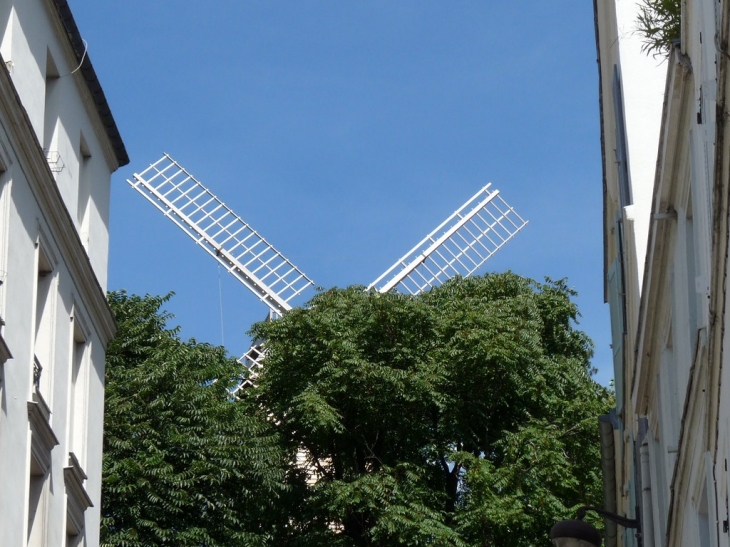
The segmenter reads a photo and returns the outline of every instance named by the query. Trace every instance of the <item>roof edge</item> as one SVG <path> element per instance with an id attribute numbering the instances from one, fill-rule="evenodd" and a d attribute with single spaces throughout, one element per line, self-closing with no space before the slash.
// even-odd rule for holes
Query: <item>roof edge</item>
<path id="1" fill-rule="evenodd" d="M 129 164 L 130 160 L 123 141 L 104 93 L 77 26 L 67 0 L 53 0 L 61 22 L 65 30 L 71 46 L 80 64 L 80 70 L 94 101 L 96 108 L 111 144 L 120 167 Z"/>
<path id="2" fill-rule="evenodd" d="M 604 303 L 608 303 L 609 299 L 608 288 L 608 275 L 609 268 L 608 251 L 608 247 L 606 235 L 607 217 L 607 198 L 608 194 L 607 187 L 606 164 L 605 128 L 604 117 L 603 77 L 601 63 L 600 26 L 598 8 L 598 0 L 593 0 L 594 28 L 596 46 L 596 50 L 598 77 L 598 88 L 601 156 L 602 176 L 602 204 L 603 222 L 602 226 L 603 238 L 603 283 Z"/>

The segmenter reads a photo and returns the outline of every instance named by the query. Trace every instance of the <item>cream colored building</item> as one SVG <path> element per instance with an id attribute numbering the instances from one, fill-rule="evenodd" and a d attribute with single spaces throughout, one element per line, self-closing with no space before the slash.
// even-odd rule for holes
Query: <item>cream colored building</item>
<path id="1" fill-rule="evenodd" d="M 3 0 L 0 4 L 0 262 L 0 315 L 3 321 L 0 336 L 0 545 L 7 547 L 80 545 L 97 546 L 99 539 L 105 348 L 115 333 L 115 322 L 106 301 L 110 174 L 129 160 L 82 39 L 65 0 Z"/>
<path id="2" fill-rule="evenodd" d="M 626 0 L 595 0 L 597 42 L 599 55 L 604 182 L 604 230 L 606 297 L 611 309 L 617 405 L 616 411 L 603 419 L 604 461 L 607 509 L 641 521 L 643 546 L 728 546 L 728 451 L 730 447 L 730 377 L 725 328 L 728 256 L 729 143 L 724 131 L 730 117 L 727 107 L 729 5 L 723 0 L 683 0 L 681 36 L 665 59 L 643 54 L 637 29 L 638 2 Z M 606 545 L 637 545 L 636 531 L 619 527 L 615 536 L 607 534 Z"/>

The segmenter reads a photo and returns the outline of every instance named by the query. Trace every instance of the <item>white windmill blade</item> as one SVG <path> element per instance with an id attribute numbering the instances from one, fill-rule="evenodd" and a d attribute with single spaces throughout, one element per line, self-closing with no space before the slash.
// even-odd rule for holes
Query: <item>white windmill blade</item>
<path id="1" fill-rule="evenodd" d="M 291 309 L 289 301 L 312 285 L 312 281 L 172 158 L 166 153 L 161 159 L 127 182 L 138 191 L 219 262 L 245 286 L 259 297 L 275 313 L 280 314 Z"/>
<path id="2" fill-rule="evenodd" d="M 256 379 L 263 368 L 266 350 L 261 342 L 253 342 L 251 346 L 243 356 L 238 359 L 238 362 L 244 365 L 248 370 L 248 374 L 240 380 L 236 387 L 231 390 L 231 394 L 235 394 L 242 389 L 254 386 Z"/>
<path id="3" fill-rule="evenodd" d="M 469 276 L 479 268 L 500 248 L 527 224 L 501 197 L 498 190 L 490 191 L 491 183 L 483 188 L 369 286 L 382 293 L 395 289 L 415 295 L 444 282 L 455 275 Z"/>

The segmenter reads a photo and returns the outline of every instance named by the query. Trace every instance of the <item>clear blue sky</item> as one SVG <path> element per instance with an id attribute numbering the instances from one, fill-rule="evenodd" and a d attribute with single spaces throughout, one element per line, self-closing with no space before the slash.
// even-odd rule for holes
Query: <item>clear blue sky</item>
<path id="1" fill-rule="evenodd" d="M 596 57 L 591 3 L 584 0 L 516 2 L 441 0 L 259 0 L 253 1 L 71 0 L 70 4 L 132 159 L 113 178 L 109 288 L 144 294 L 177 293 L 169 305 L 185 336 L 217 344 L 223 339 L 230 352 L 239 356 L 248 346 L 247 328 L 266 315 L 267 307 L 221 271 L 223 332 L 221 332 L 218 264 L 124 182 L 167 151 L 322 287 L 368 284 L 488 181 L 531 224 L 486 264 L 485 271 L 511 271 L 537 279 L 566 277 L 579 294 L 582 327 L 596 343 L 597 379 L 606 384 L 612 376 L 608 308 L 603 303 L 602 264 L 602 199 Z"/>

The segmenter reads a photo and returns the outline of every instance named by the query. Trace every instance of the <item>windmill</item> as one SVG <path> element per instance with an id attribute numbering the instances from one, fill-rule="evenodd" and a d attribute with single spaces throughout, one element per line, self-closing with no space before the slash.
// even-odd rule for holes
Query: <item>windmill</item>
<path id="1" fill-rule="evenodd" d="M 229 271 L 232 275 L 265 303 L 273 314 L 281 314 L 291 309 L 289 301 L 313 285 L 312 281 L 187 171 L 166 153 L 161 159 L 151 165 L 140 174 L 135 174 L 127 182 L 140 193 Z"/>
<path id="2" fill-rule="evenodd" d="M 312 286 L 314 282 L 294 265 L 169 155 L 165 154 L 158 161 L 126 181 L 180 228 L 246 287 L 268 306 L 270 319 L 280 315 L 293 308 L 289 302 Z M 367 288 L 383 292 L 395 290 L 415 295 L 441 284 L 455 275 L 470 276 L 527 224 L 502 198 L 498 190 L 492 190 L 489 184 L 477 193 L 371 284 Z M 237 389 L 247 386 L 262 366 L 264 353 L 261 344 L 255 342 L 241 359 L 250 371 L 248 379 L 243 380 Z"/>

